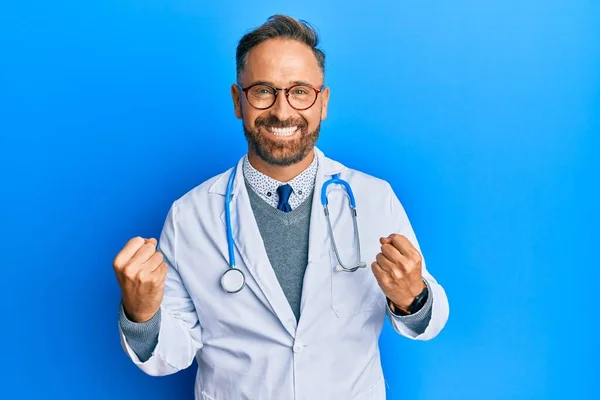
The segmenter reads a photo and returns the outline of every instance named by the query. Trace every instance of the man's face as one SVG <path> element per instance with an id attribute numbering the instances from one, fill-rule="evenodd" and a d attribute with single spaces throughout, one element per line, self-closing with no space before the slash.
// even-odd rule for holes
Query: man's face
<path id="1" fill-rule="evenodd" d="M 317 97 L 316 101 L 309 109 L 301 111 L 292 108 L 286 99 L 283 91 L 279 91 L 275 103 L 267 110 L 259 110 L 250 105 L 243 91 L 235 83 L 231 89 L 236 117 L 243 120 L 244 132 L 249 144 L 249 151 L 253 152 L 267 163 L 274 165 L 288 166 L 303 160 L 313 148 L 319 135 L 320 122 L 326 118 L 329 89 L 325 88 Z M 301 82 L 306 83 L 319 90 L 322 86 L 324 78 L 315 56 L 310 48 L 300 42 L 292 40 L 271 39 L 253 48 L 248 54 L 245 67 L 238 79 L 239 84 L 244 88 L 258 82 L 266 83 L 276 88 L 288 88 Z"/>

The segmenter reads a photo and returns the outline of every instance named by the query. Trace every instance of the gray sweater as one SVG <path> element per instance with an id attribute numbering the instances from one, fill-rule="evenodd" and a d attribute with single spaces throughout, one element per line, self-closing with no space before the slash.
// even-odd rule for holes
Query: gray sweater
<path id="1" fill-rule="evenodd" d="M 259 230 L 263 240 L 268 257 L 277 278 L 297 320 L 300 318 L 300 304 L 304 275 L 308 260 L 308 249 L 309 227 L 312 199 L 315 190 L 299 206 L 287 213 L 281 211 L 267 203 L 254 192 L 246 182 L 250 201 Z M 158 336 L 160 328 L 160 310 L 148 321 L 144 323 L 136 323 L 129 320 L 126 316 L 121 305 L 119 311 L 119 323 L 128 343 L 141 361 L 147 361 L 151 356 L 158 342 Z M 391 317 L 399 319 L 415 332 L 422 333 L 428 325 L 431 315 L 432 295 L 430 290 L 428 300 L 421 310 L 412 315 Z"/>

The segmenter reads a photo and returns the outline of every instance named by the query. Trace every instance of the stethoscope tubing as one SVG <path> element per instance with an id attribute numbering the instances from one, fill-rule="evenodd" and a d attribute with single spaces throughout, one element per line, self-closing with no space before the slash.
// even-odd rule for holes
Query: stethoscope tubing
<path id="1" fill-rule="evenodd" d="M 328 230 L 336 258 L 339 264 L 335 269 L 336 271 L 353 272 L 360 268 L 365 268 L 366 264 L 361 258 L 361 252 L 355 198 L 352 190 L 348 182 L 339 178 L 339 174 L 334 174 L 331 179 L 323 183 L 321 190 L 321 200 L 326 218 Z M 331 184 L 341 184 L 345 189 L 349 199 L 355 237 L 355 246 L 358 250 L 358 264 L 353 267 L 348 267 L 342 262 L 335 239 L 329 215 L 327 193 L 327 187 Z M 229 268 L 223 275 L 221 281 L 224 290 L 230 293 L 235 293 L 240 291 L 245 285 L 245 277 L 242 271 L 235 267 L 234 241 L 233 236 L 231 218 L 231 201 L 233 194 L 233 189 L 236 172 L 237 167 L 234 167 L 229 177 L 225 197 L 225 215 L 229 262 Z M 228 272 L 232 272 L 232 270 L 242 275 L 242 283 L 240 287 L 232 288 L 225 287 L 225 277 Z"/>

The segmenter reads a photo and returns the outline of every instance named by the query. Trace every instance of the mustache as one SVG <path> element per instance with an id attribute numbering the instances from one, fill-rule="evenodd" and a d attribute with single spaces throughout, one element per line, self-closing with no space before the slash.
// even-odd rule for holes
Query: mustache
<path id="1" fill-rule="evenodd" d="M 260 117 L 255 120 L 255 127 L 263 126 L 267 126 L 277 128 L 285 128 L 289 127 L 296 126 L 300 128 L 305 128 L 308 124 L 304 118 L 300 119 L 296 118 L 292 118 L 282 121 L 278 118 L 272 115 L 264 117 Z"/>

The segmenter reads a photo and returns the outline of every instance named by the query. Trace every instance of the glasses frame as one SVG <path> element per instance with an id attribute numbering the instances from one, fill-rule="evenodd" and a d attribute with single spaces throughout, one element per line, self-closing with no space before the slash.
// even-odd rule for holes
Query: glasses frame
<path id="1" fill-rule="evenodd" d="M 245 88 L 238 83 L 235 84 L 245 93 L 246 101 L 254 108 L 258 110 L 266 110 L 272 107 L 276 103 L 278 96 L 280 92 L 284 92 L 286 100 L 289 106 L 298 111 L 302 111 L 306 110 L 310 108 L 316 103 L 318 96 L 323 90 L 325 86 L 324 85 L 319 89 L 307 84 L 298 84 L 291 86 L 287 88 L 277 88 L 271 85 L 263 83 L 257 83 L 250 85 Z M 248 98 L 248 91 L 255 86 L 265 86 L 273 89 L 275 96 L 272 104 L 267 107 L 261 108 L 257 107 L 252 104 Z M 289 93 L 294 87 L 307 87 L 315 91 L 315 97 L 313 102 L 308 107 L 304 108 L 297 108 L 292 105 L 289 100 Z"/>

